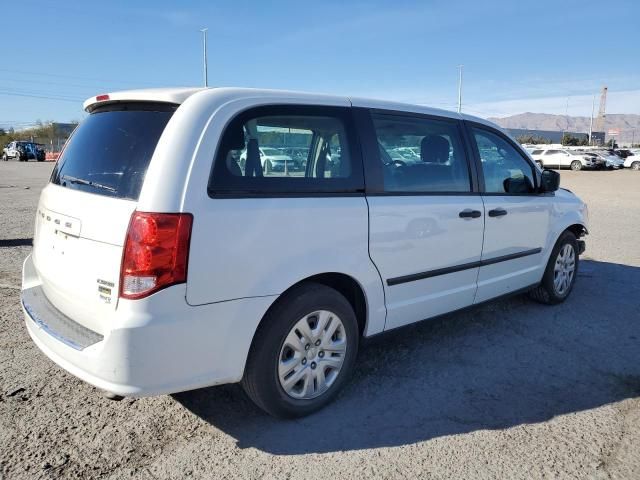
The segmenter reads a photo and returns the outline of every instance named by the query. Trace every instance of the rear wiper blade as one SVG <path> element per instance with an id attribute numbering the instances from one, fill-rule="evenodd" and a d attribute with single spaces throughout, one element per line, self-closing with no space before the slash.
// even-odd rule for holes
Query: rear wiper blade
<path id="1" fill-rule="evenodd" d="M 70 183 L 79 184 L 90 186 L 106 190 L 112 192 L 116 192 L 116 189 L 113 187 L 84 179 L 67 175 L 62 175 L 62 180 L 68 180 Z"/>

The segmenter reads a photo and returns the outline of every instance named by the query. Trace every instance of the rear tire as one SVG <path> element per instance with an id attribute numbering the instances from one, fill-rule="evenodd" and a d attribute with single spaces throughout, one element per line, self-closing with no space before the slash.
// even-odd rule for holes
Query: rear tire
<path id="1" fill-rule="evenodd" d="M 580 171 L 583 167 L 582 163 L 580 161 L 576 160 L 572 161 L 570 166 L 571 170 L 576 171 Z"/>
<path id="2" fill-rule="evenodd" d="M 529 294 L 530 298 L 540 303 L 551 305 L 562 303 L 570 294 L 576 279 L 579 265 L 578 244 L 577 238 L 572 232 L 567 230 L 561 235 L 553 249 L 551 254 L 540 285 L 530 291 Z"/>
<path id="3" fill-rule="evenodd" d="M 636 171 L 640 170 L 640 161 L 636 161 L 631 164 L 631 169 Z"/>
<path id="4" fill-rule="evenodd" d="M 354 368 L 359 342 L 359 331 L 356 317 L 350 303 L 338 291 L 324 285 L 310 282 L 295 287 L 283 297 L 270 309 L 257 330 L 250 350 L 241 384 L 246 393 L 256 405 L 269 414 L 282 418 L 294 418 L 310 414 L 330 403 L 348 380 Z"/>

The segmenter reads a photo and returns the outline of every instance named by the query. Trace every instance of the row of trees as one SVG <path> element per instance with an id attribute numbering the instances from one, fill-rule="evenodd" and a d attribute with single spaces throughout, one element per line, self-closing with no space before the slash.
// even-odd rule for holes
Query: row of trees
<path id="1" fill-rule="evenodd" d="M 521 144 L 531 144 L 535 145 L 542 144 L 549 144 L 553 143 L 550 139 L 537 135 L 521 135 L 515 138 Z M 587 138 L 580 138 L 572 135 L 568 133 L 564 133 L 561 140 L 561 144 L 564 146 L 588 146 L 589 143 Z"/>
<path id="2" fill-rule="evenodd" d="M 515 139 L 521 144 L 535 144 L 533 145 L 542 144 L 548 144 L 553 143 L 549 139 L 536 135 L 520 135 Z"/>
<path id="3" fill-rule="evenodd" d="M 568 133 L 564 133 L 561 142 L 562 146 L 588 146 L 589 144 L 588 138 L 579 138 L 572 135 Z"/>

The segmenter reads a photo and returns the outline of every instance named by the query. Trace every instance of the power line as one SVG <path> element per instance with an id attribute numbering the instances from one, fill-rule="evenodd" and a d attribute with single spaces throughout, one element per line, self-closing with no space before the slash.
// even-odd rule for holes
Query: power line
<path id="1" fill-rule="evenodd" d="M 78 84 L 63 82 L 58 82 L 46 80 L 36 80 L 17 78 L 11 78 L 3 77 L 4 81 L 12 82 L 27 83 L 47 85 L 51 85 L 82 88 L 97 90 L 106 90 L 108 87 L 104 84 L 99 85 L 95 84 L 91 85 L 87 84 Z"/>
<path id="2" fill-rule="evenodd" d="M 45 90 L 23 89 L 5 85 L 0 85 L 0 90 L 11 93 L 29 94 L 50 96 L 54 97 L 63 98 L 74 100 L 85 98 L 87 98 L 83 96 L 83 97 L 70 94 L 62 93 L 58 93 L 49 90 Z"/>
<path id="3" fill-rule="evenodd" d="M 107 82 L 113 84 L 128 85 L 122 81 L 107 80 L 103 78 L 87 77 L 72 75 L 59 74 L 55 73 L 38 72 L 18 70 L 6 69 L 0 68 L 0 72 L 14 73 L 24 75 L 34 75 L 39 77 L 46 76 L 50 77 L 69 78 L 73 79 L 94 81 L 103 82 Z M 145 84 L 162 86 L 166 86 L 164 84 L 156 82 L 150 82 L 145 80 Z"/>
<path id="4" fill-rule="evenodd" d="M 84 100 L 78 99 L 66 98 L 50 96 L 44 95 L 30 94 L 11 92 L 0 91 L 0 95 L 24 97 L 45 99 L 59 101 L 63 101 L 77 103 Z"/>

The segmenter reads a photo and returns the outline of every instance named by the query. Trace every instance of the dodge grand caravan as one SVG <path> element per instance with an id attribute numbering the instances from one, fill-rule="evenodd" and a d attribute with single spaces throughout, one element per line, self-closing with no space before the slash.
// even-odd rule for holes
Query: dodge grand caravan
<path id="1" fill-rule="evenodd" d="M 371 100 L 253 89 L 215 88 L 142 90 L 114 93 L 89 99 L 84 106 L 89 115 L 76 130 L 57 163 L 37 207 L 33 253 L 24 261 L 21 299 L 27 328 L 36 345 L 57 364 L 90 384 L 118 396 L 150 396 L 239 381 L 258 406 L 277 417 L 293 417 L 311 413 L 331 401 L 352 374 L 361 338 L 511 294 L 527 291 L 534 300 L 551 305 L 564 301 L 573 288 L 587 230 L 587 207 L 569 190 L 559 189 L 558 173 L 537 168 L 527 153 L 498 127 L 481 119 L 440 110 Z M 259 153 L 262 148 L 294 149 L 306 158 L 300 171 L 263 170 Z M 399 148 L 413 149 L 420 157 L 408 162 L 393 154 Z"/>

